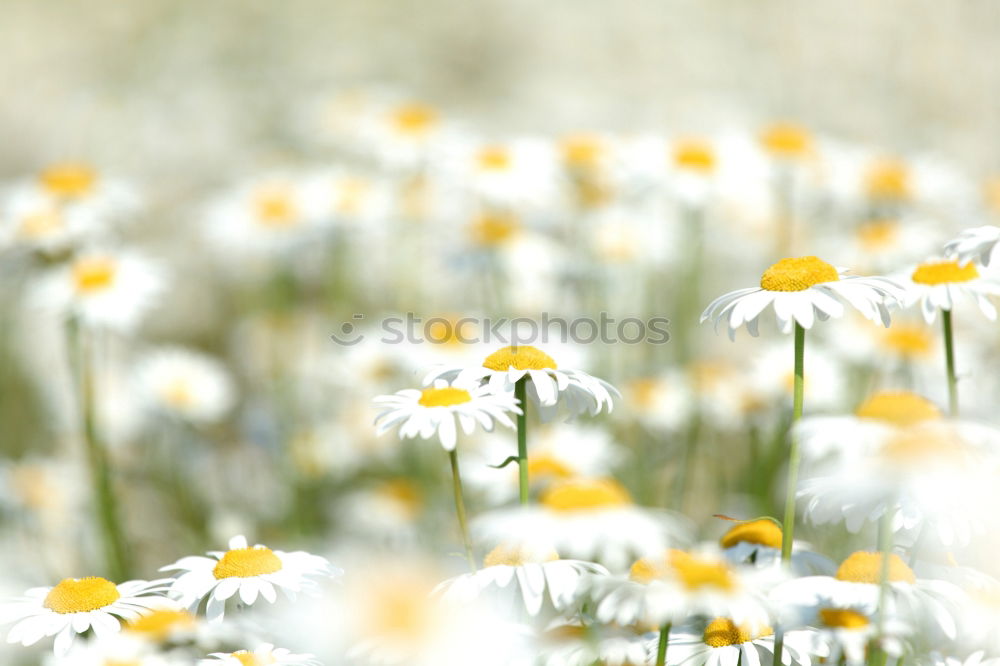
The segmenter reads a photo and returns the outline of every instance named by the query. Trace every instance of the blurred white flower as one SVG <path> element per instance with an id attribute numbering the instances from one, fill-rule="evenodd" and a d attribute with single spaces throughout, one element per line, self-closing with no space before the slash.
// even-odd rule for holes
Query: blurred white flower
<path id="1" fill-rule="evenodd" d="M 199 424 L 211 423 L 220 420 L 232 408 L 235 398 L 235 389 L 230 375 L 218 361 L 206 355 L 179 347 L 167 347 L 152 350 L 139 360 L 134 371 L 134 378 L 140 398 L 146 408 L 154 412 Z"/>

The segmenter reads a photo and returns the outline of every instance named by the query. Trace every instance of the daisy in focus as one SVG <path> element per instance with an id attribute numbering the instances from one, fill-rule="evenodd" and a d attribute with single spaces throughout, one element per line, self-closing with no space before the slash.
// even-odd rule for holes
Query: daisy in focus
<path id="1" fill-rule="evenodd" d="M 762 568 L 771 567 L 780 564 L 783 534 L 780 525 L 769 517 L 738 522 L 721 537 L 719 544 L 728 560 L 738 565 L 750 565 Z M 834 563 L 823 555 L 809 550 L 806 544 L 795 542 L 790 562 L 792 570 L 800 575 L 833 573 L 835 567 Z"/>
<path id="2" fill-rule="evenodd" d="M 938 311 L 950 313 L 959 300 L 973 300 L 987 319 L 994 321 L 997 316 L 997 310 L 990 297 L 1000 295 L 1000 280 L 981 275 L 979 266 L 973 262 L 961 263 L 956 259 L 931 259 L 914 267 L 907 276 L 900 276 L 906 287 L 905 305 L 909 307 L 919 302 L 921 314 L 929 325 L 936 320 Z"/>
<path id="3" fill-rule="evenodd" d="M 213 423 L 223 418 L 235 402 L 235 389 L 231 377 L 222 365 L 208 356 L 182 348 L 162 348 L 148 353 L 137 365 L 135 372 L 135 382 L 141 399 L 148 409 L 159 414 L 199 424 Z"/>
<path id="4" fill-rule="evenodd" d="M 793 322 L 808 331 L 816 321 L 844 315 L 844 303 L 851 305 L 868 319 L 889 326 L 889 306 L 898 302 L 904 294 L 902 287 L 887 278 L 852 276 L 814 256 L 783 259 L 766 270 L 761 278 L 760 287 L 742 289 L 724 295 L 714 300 L 701 315 L 701 322 L 712 319 L 717 329 L 720 322 L 725 322 L 731 339 L 735 338 L 735 331 L 745 325 L 752 336 L 757 336 L 759 316 L 768 306 L 772 305 L 781 333 L 791 333 Z"/>
<path id="5" fill-rule="evenodd" d="M 121 631 L 121 620 L 133 620 L 150 611 L 163 601 L 163 595 L 168 589 L 167 581 L 133 581 L 117 584 L 100 577 L 76 578 L 66 578 L 55 586 L 29 589 L 22 598 L 9 604 L 4 613 L 4 620 L 14 623 L 7 636 L 7 642 L 30 646 L 45 637 L 55 636 L 54 651 L 56 655 L 65 655 L 73 645 L 75 638 L 91 629 L 98 638 Z"/>
<path id="6" fill-rule="evenodd" d="M 775 637 L 773 629 L 765 625 L 754 630 L 725 617 L 718 617 L 710 621 L 701 631 L 699 624 L 678 629 L 671 637 L 667 653 L 667 664 L 673 666 L 737 666 L 741 664 L 748 666 L 757 666 L 770 663 L 773 659 Z M 811 665 L 810 652 L 812 645 L 811 632 L 807 630 L 785 632 L 784 639 L 783 663 L 790 666 L 807 666 Z"/>
<path id="7" fill-rule="evenodd" d="M 343 571 L 332 567 L 325 558 L 300 551 L 289 552 L 275 551 L 260 544 L 250 547 L 245 537 L 237 535 L 229 541 L 229 550 L 222 552 L 209 552 L 207 556 L 191 556 L 182 558 L 173 564 L 161 568 L 161 571 L 180 571 L 169 587 L 169 594 L 193 611 L 207 598 L 206 614 L 210 622 L 220 622 L 224 616 L 226 600 L 238 597 L 243 604 L 253 605 L 260 597 L 274 604 L 279 588 L 292 600 L 298 592 L 315 590 L 316 583 L 312 578 L 339 576 Z"/>
<path id="8" fill-rule="evenodd" d="M 310 654 L 296 654 L 285 648 L 276 648 L 273 644 L 265 643 L 252 650 L 241 650 L 229 653 L 211 653 L 208 658 L 199 661 L 199 666 L 276 666 L 280 665 L 295 666 L 319 666 L 319 662 Z"/>

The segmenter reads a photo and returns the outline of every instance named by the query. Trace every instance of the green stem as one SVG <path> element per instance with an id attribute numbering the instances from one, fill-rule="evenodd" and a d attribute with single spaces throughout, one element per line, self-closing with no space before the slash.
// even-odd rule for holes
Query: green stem
<path id="1" fill-rule="evenodd" d="M 108 453 L 100 437 L 96 416 L 96 394 L 92 356 L 93 352 L 86 334 L 74 321 L 70 324 L 69 337 L 76 348 L 77 378 L 80 395 L 80 406 L 83 422 L 83 436 L 97 513 L 103 540 L 108 573 L 115 582 L 128 580 L 130 568 L 127 548 L 120 519 L 112 481 Z"/>
<path id="2" fill-rule="evenodd" d="M 892 553 L 893 534 L 892 529 L 892 520 L 894 503 L 889 502 L 879 524 L 878 541 L 878 548 L 882 556 L 879 579 L 878 618 L 877 623 L 876 640 L 880 640 L 884 634 L 886 611 L 886 606 L 889 590 L 890 560 Z M 888 656 L 880 644 L 873 652 L 871 663 L 875 666 L 885 666 Z"/>
<path id="3" fill-rule="evenodd" d="M 665 666 L 666 662 L 667 649 L 669 640 L 669 635 L 672 627 L 671 623 L 667 623 L 660 629 L 657 655 L 656 666 Z"/>
<path id="4" fill-rule="evenodd" d="M 455 506 L 460 529 L 462 536 L 464 545 L 465 553 L 469 563 L 470 569 L 474 574 L 477 569 L 476 562 L 474 557 L 468 528 L 466 511 L 463 497 L 462 486 L 459 469 L 457 451 L 453 449 L 448 452 L 451 466 Z"/>
<path id="5" fill-rule="evenodd" d="M 947 310 L 942 310 L 942 318 L 944 337 L 945 355 L 948 387 L 949 403 L 949 411 L 951 417 L 958 417 L 958 403 L 957 380 L 955 372 L 954 347 L 951 311 Z"/>
<path id="6" fill-rule="evenodd" d="M 521 412 L 517 418 L 518 461 L 519 471 L 519 497 L 521 505 L 527 505 L 529 501 L 529 489 L 527 443 L 527 412 L 526 385 L 528 377 L 524 376 L 515 383 L 515 396 L 518 401 Z"/>
<path id="7" fill-rule="evenodd" d="M 788 473 L 783 528 L 782 551 L 782 561 L 786 562 L 791 559 L 796 512 L 796 494 L 800 453 L 797 438 L 794 434 L 790 436 L 788 460 Z M 794 378 L 793 411 L 790 432 L 801 417 L 803 410 L 805 329 L 799 324 L 795 323 L 794 338 Z"/>

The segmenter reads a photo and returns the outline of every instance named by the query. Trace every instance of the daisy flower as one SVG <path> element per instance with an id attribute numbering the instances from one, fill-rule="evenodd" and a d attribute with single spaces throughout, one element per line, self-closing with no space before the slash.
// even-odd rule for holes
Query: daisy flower
<path id="1" fill-rule="evenodd" d="M 648 663 L 648 640 L 646 632 L 597 624 L 586 625 L 560 623 L 547 629 L 541 638 L 538 662 L 539 666 L 591 666 L 596 663 L 608 666 L 628 666 Z"/>
<path id="2" fill-rule="evenodd" d="M 135 372 L 135 382 L 142 401 L 151 411 L 199 424 L 218 422 L 231 408 L 235 400 L 233 380 L 223 366 L 215 360 L 207 356 L 187 349 L 170 347 L 158 349 L 149 353 L 138 362 Z"/>
<path id="3" fill-rule="evenodd" d="M 739 522 L 729 529 L 720 539 L 719 545 L 728 560 L 738 565 L 747 564 L 762 568 L 772 567 L 780 563 L 783 532 L 777 522 L 769 518 L 762 518 L 753 520 Z M 806 544 L 795 543 L 790 561 L 792 570 L 800 574 L 831 574 L 835 568 L 834 563 L 824 556 L 808 549 Z"/>
<path id="4" fill-rule="evenodd" d="M 252 650 L 240 650 L 229 653 L 211 653 L 208 658 L 199 661 L 199 666 L 275 666 L 279 665 L 296 666 L 319 666 L 319 662 L 310 654 L 295 654 L 284 648 L 276 648 L 273 644 L 265 643 Z"/>
<path id="5" fill-rule="evenodd" d="M 229 550 L 222 552 L 208 552 L 209 557 L 191 556 L 182 558 L 173 564 L 161 568 L 161 571 L 175 571 L 182 572 L 170 583 L 169 594 L 193 611 L 207 598 L 206 614 L 211 623 L 223 620 L 226 600 L 237 596 L 245 605 L 252 605 L 260 597 L 272 603 L 277 599 L 276 589 L 282 589 L 290 599 L 299 591 L 315 589 L 316 584 L 311 577 L 341 575 L 342 571 L 331 566 L 325 558 L 300 551 L 289 552 L 275 551 L 260 544 L 249 547 L 245 536 L 235 536 L 229 542 Z"/>
<path id="6" fill-rule="evenodd" d="M 394 427 L 399 427 L 399 436 L 404 439 L 419 437 L 425 439 L 436 438 L 446 451 L 453 451 L 457 443 L 458 426 L 467 435 L 473 432 L 477 424 L 491 432 L 495 422 L 513 429 L 514 424 L 508 413 L 521 414 L 517 400 L 509 393 L 493 393 L 488 386 L 477 386 L 473 388 L 461 388 L 470 384 L 457 381 L 452 384 L 438 379 L 433 386 L 422 390 L 414 389 L 404 389 L 393 394 L 376 397 L 374 401 L 384 410 L 376 417 L 377 433 L 381 435 Z"/>
<path id="7" fill-rule="evenodd" d="M 103 227 L 100 221 L 86 210 L 64 206 L 58 199 L 35 190 L 16 189 L 0 205 L 0 246 L 19 247 L 50 253 L 62 251 L 96 235 Z"/>
<path id="8" fill-rule="evenodd" d="M 30 186 L 43 195 L 59 201 L 62 206 L 74 208 L 89 215 L 100 217 L 119 216 L 132 210 L 136 205 L 138 198 L 132 188 L 127 184 L 100 172 L 91 165 L 83 162 L 62 162 L 49 165 L 40 171 L 34 181 Z"/>
<path id="9" fill-rule="evenodd" d="M 92 629 L 98 638 L 121 631 L 121 620 L 133 620 L 150 611 L 163 601 L 162 594 L 168 590 L 167 580 L 147 581 L 139 580 L 116 584 L 102 577 L 66 578 L 53 587 L 30 588 L 23 597 L 9 604 L 4 615 L 6 621 L 15 623 L 7 635 L 7 642 L 30 646 L 44 637 L 55 636 L 54 651 L 57 655 L 65 655 L 71 647 L 77 635 Z"/>
<path id="10" fill-rule="evenodd" d="M 84 326 L 126 332 L 133 330 L 145 314 L 162 294 L 166 286 L 164 276 L 158 265 L 133 252 L 90 249 L 78 254 L 68 265 L 54 270 L 40 281 L 34 294 L 35 301 L 40 307 L 58 312 L 65 316 L 78 318 Z"/>
<path id="11" fill-rule="evenodd" d="M 971 262 L 961 263 L 956 259 L 931 259 L 914 267 L 907 276 L 902 276 L 906 287 L 905 305 L 909 307 L 919 302 L 922 315 L 928 324 L 934 323 L 938 310 L 950 314 L 955 303 L 963 298 L 973 299 L 985 317 L 992 321 L 996 319 L 997 309 L 988 297 L 1000 295 L 1000 281 L 991 277 L 982 276 L 978 266 Z"/>
<path id="12" fill-rule="evenodd" d="M 717 617 L 708 623 L 700 632 L 696 626 L 689 626 L 673 632 L 668 645 L 665 664 L 680 666 L 758 666 L 772 662 L 775 646 L 774 630 L 766 626 L 753 630 L 726 617 Z M 784 652 L 783 663 L 790 666 L 809 666 L 811 662 L 811 630 L 788 631 L 784 635 Z"/>
<path id="13" fill-rule="evenodd" d="M 447 580 L 437 587 L 435 592 L 441 593 L 444 600 L 467 603 L 484 594 L 496 594 L 505 592 L 531 616 L 538 616 L 547 598 L 551 603 L 551 608 L 557 612 L 564 612 L 576 601 L 582 582 L 588 576 L 609 574 L 604 567 L 589 562 L 559 559 L 557 552 L 551 548 L 525 542 L 502 544 L 493 549 L 484 559 L 484 566 L 477 571 Z"/>
<path id="14" fill-rule="evenodd" d="M 900 657 L 904 650 L 903 638 L 908 632 L 908 626 L 897 620 L 889 618 L 883 621 L 880 635 L 878 623 L 873 620 L 871 610 L 863 606 L 839 607 L 831 603 L 818 605 L 806 623 L 815 629 L 813 652 L 825 654 L 827 658 L 827 663 L 838 663 L 842 658 L 848 666 L 861 666 L 866 663 L 869 652 L 869 647 L 873 642 L 890 657 Z"/>
<path id="15" fill-rule="evenodd" d="M 904 294 L 900 286 L 887 278 L 852 276 L 814 256 L 783 259 L 766 270 L 760 279 L 760 287 L 743 289 L 728 293 L 714 300 L 702 314 L 701 321 L 713 320 L 716 327 L 725 320 L 730 338 L 734 340 L 736 330 L 745 325 L 752 336 L 757 336 L 759 315 L 769 306 L 773 307 L 780 330 L 786 334 L 792 331 L 793 323 L 807 330 L 811 328 L 817 318 L 822 321 L 831 317 L 838 318 L 844 314 L 844 303 L 851 305 L 867 318 L 887 326 L 890 322 L 888 306 L 896 303 Z"/>
<path id="16" fill-rule="evenodd" d="M 1000 227 L 986 225 L 963 230 L 956 238 L 949 241 L 945 246 L 945 255 L 956 259 L 963 264 L 973 261 L 977 261 L 984 266 L 989 265 L 992 253 L 1000 239 Z"/>

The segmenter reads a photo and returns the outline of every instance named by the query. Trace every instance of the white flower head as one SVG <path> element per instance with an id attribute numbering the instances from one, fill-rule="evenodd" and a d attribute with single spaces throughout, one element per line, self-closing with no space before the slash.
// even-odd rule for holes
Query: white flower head
<path id="1" fill-rule="evenodd" d="M 259 544 L 250 547 L 244 536 L 236 536 L 229 540 L 229 550 L 222 552 L 208 552 L 209 557 L 191 556 L 182 558 L 173 564 L 161 568 L 161 571 L 177 571 L 181 572 L 170 584 L 170 595 L 194 611 L 207 597 L 206 615 L 211 623 L 223 620 L 226 600 L 237 596 L 245 605 L 253 605 L 260 597 L 273 604 L 277 597 L 277 590 L 281 589 L 291 599 L 300 591 L 310 591 L 317 586 L 313 578 L 341 575 L 342 571 L 332 567 L 325 558 L 300 551 L 288 552 L 276 551 Z"/>
<path id="2" fill-rule="evenodd" d="M 984 266 L 989 265 L 992 252 L 1000 240 L 1000 227 L 986 225 L 977 227 L 965 229 L 955 238 L 946 243 L 944 250 L 945 256 L 956 259 L 963 264 L 971 261 L 977 261 Z"/>
<path id="3" fill-rule="evenodd" d="M 445 450 L 452 451 L 456 448 L 458 427 L 467 435 L 473 432 L 477 424 L 489 432 L 497 422 L 509 428 L 515 427 L 508 414 L 521 414 L 515 398 L 509 393 L 492 393 L 487 386 L 470 387 L 467 383 L 457 382 L 450 384 L 439 380 L 431 387 L 423 389 L 405 389 L 393 394 L 375 398 L 375 403 L 383 407 L 383 411 L 376 417 L 377 431 L 379 435 L 398 425 L 400 437 L 404 439 L 418 437 L 426 439 L 436 436 Z"/>
<path id="4" fill-rule="evenodd" d="M 914 267 L 908 274 L 900 277 L 906 288 L 905 306 L 909 307 L 919 302 L 921 313 L 928 324 L 933 323 L 939 310 L 951 312 L 958 301 L 963 298 L 974 300 L 985 317 L 991 321 L 997 318 L 997 309 L 988 297 L 1000 295 L 1000 281 L 992 277 L 982 276 L 978 266 L 972 262 L 963 263 L 956 259 L 931 259 Z"/>
<path id="5" fill-rule="evenodd" d="M 229 374 L 219 362 L 205 355 L 182 348 L 162 348 L 151 352 L 139 361 L 135 373 L 135 380 L 138 391 L 145 405 L 153 411 L 197 423 L 210 423 L 220 420 L 232 406 L 235 399 L 233 382 Z"/>
<path id="6" fill-rule="evenodd" d="M 700 625 L 693 625 L 671 632 L 667 655 L 667 665 L 674 666 L 735 666 L 739 664 L 754 666 L 771 663 L 773 659 L 775 638 L 773 629 L 767 626 L 753 629 L 725 617 L 718 617 L 713 619 L 699 632 Z M 812 631 L 808 630 L 785 631 L 783 662 L 788 666 L 807 666 L 811 665 Z M 656 639 L 650 645 L 651 652 L 656 651 Z"/>
<path id="7" fill-rule="evenodd" d="M 814 256 L 783 259 L 766 270 L 762 276 L 759 287 L 741 289 L 724 295 L 711 302 L 701 317 L 701 321 L 713 320 L 716 327 L 725 320 L 730 338 L 734 340 L 736 330 L 745 325 L 750 335 L 757 336 L 759 316 L 769 305 L 773 307 L 780 330 L 786 334 L 792 331 L 793 322 L 809 330 L 817 319 L 840 318 L 844 313 L 844 303 L 849 304 L 870 320 L 888 326 L 890 322 L 889 307 L 897 303 L 903 296 L 903 288 L 887 278 L 852 276 Z"/>
<path id="8" fill-rule="evenodd" d="M 229 653 L 211 653 L 208 658 L 199 661 L 199 666 L 277 666 L 281 665 L 292 666 L 319 666 L 319 662 L 310 654 L 296 654 L 285 648 L 276 648 L 273 644 L 265 643 L 252 650 L 240 650 Z"/>

